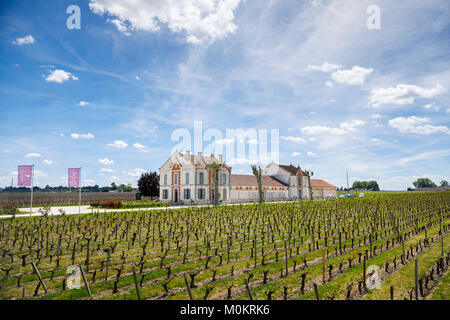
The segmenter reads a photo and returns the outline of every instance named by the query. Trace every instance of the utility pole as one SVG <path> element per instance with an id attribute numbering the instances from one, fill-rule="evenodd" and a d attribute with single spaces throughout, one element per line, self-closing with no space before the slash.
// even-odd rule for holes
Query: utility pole
<path id="1" fill-rule="evenodd" d="M 347 189 L 349 189 L 349 182 L 348 173 L 348 169 L 347 171 Z"/>

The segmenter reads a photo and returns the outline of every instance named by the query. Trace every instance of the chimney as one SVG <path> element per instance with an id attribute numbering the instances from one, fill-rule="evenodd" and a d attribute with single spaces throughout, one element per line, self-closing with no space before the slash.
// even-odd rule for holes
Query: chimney
<path id="1" fill-rule="evenodd" d="M 198 156 L 202 157 L 200 156 L 202 156 L 202 152 L 198 152 Z"/>
<path id="2" fill-rule="evenodd" d="M 219 158 L 220 162 L 223 162 L 223 155 L 221 154 L 220 153 Z"/>
<path id="3" fill-rule="evenodd" d="M 187 161 L 190 161 L 191 160 L 191 156 L 190 151 L 186 151 L 186 156 L 185 157 Z"/>

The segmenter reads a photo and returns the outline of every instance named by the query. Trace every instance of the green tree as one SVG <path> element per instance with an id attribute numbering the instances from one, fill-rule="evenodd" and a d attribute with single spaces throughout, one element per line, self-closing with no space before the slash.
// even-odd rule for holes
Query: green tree
<path id="1" fill-rule="evenodd" d="M 137 183 L 138 185 L 139 191 L 145 196 L 159 196 L 160 188 L 159 179 L 159 175 L 155 172 L 148 172 L 142 174 Z"/>
<path id="2" fill-rule="evenodd" d="M 441 180 L 440 182 L 440 186 L 443 187 L 448 187 L 449 185 L 448 181 L 444 180 Z"/>
<path id="3" fill-rule="evenodd" d="M 352 189 L 361 189 L 361 185 L 360 181 L 355 181 L 352 185 Z"/>
<path id="4" fill-rule="evenodd" d="M 428 178 L 420 178 L 416 180 L 413 184 L 416 188 L 432 188 L 436 187 L 436 184 Z"/>
<path id="5" fill-rule="evenodd" d="M 367 188 L 365 189 L 375 191 L 380 191 L 380 189 L 378 183 L 375 181 L 371 181 L 367 182 Z"/>
<path id="6" fill-rule="evenodd" d="M 116 182 L 112 182 L 111 185 L 111 190 L 117 190 L 118 188 L 116 184 L 114 183 Z"/>

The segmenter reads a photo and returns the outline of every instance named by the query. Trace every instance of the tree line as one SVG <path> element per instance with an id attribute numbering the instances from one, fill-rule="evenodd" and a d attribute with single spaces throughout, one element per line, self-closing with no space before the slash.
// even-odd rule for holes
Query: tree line
<path id="1" fill-rule="evenodd" d="M 126 185 L 124 184 L 116 185 L 113 181 L 110 186 L 104 186 L 102 187 L 98 185 L 90 186 L 83 186 L 81 192 L 107 192 L 111 191 L 126 192 L 131 192 L 134 190 L 130 183 Z M 80 188 L 71 188 L 64 186 L 51 186 L 47 185 L 43 188 L 36 186 L 33 187 L 33 191 L 38 192 L 71 192 L 69 191 L 78 192 Z M 30 188 L 26 187 L 14 187 L 8 186 L 0 189 L 0 193 L 17 192 L 29 192 Z"/>

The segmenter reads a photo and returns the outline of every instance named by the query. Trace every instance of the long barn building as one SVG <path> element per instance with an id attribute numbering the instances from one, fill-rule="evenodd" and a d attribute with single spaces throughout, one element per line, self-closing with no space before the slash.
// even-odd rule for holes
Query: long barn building
<path id="1" fill-rule="evenodd" d="M 245 175 L 231 174 L 232 168 L 224 163 L 222 155 L 215 157 L 214 155 L 204 156 L 200 153 L 194 155 L 189 152 L 183 154 L 176 150 L 160 169 L 160 198 L 163 202 L 186 204 L 208 204 L 214 202 L 214 183 L 209 166 L 215 163 L 220 165 L 219 178 L 219 196 L 223 203 L 244 202 L 253 202 L 258 200 L 258 185 L 256 177 L 252 175 Z M 311 192 L 313 199 L 321 199 L 331 195 L 336 197 L 336 187 L 324 180 L 308 178 L 307 172 L 303 171 L 300 167 L 272 163 L 262 170 L 262 187 L 265 201 L 279 201 L 311 199 Z"/>

